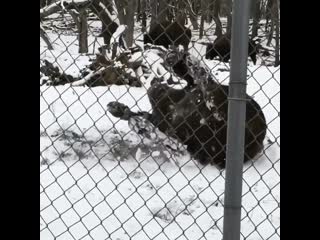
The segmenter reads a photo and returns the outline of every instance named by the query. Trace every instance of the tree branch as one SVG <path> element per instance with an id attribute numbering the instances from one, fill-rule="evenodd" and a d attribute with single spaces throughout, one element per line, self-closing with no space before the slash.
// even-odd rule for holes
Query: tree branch
<path id="1" fill-rule="evenodd" d="M 43 40 L 44 40 L 47 45 L 49 50 L 53 50 L 54 49 L 50 40 L 41 23 L 40 24 L 40 35 Z"/>
<path id="2" fill-rule="evenodd" d="M 63 2 L 62 0 L 62 5 L 60 5 L 56 2 L 53 3 L 48 6 L 44 7 L 45 8 L 40 9 L 40 19 L 42 19 L 51 15 L 58 12 L 59 11 L 63 10 L 63 8 L 67 10 L 70 9 L 77 9 L 85 7 L 91 4 L 91 0 L 64 0 Z"/>
<path id="3" fill-rule="evenodd" d="M 95 76 L 103 73 L 106 69 L 106 67 L 104 67 L 100 68 L 100 69 L 96 71 L 92 71 L 87 75 L 81 79 L 72 83 L 71 82 L 71 86 L 82 86 L 86 84 L 91 78 Z"/>

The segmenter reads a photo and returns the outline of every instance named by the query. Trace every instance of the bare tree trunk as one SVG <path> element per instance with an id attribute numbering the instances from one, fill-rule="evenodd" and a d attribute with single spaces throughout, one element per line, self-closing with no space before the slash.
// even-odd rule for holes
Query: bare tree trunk
<path id="1" fill-rule="evenodd" d="M 268 34 L 268 40 L 266 45 L 269 46 L 270 46 L 271 43 L 273 38 L 274 28 L 274 22 L 273 18 L 271 18 L 270 22 L 271 20 L 271 25 L 270 30 Z"/>
<path id="2" fill-rule="evenodd" d="M 80 7 L 79 12 L 75 9 L 72 9 L 68 10 L 69 13 L 73 19 L 77 27 L 78 33 L 79 51 L 77 52 L 82 53 L 88 53 L 88 31 L 87 16 L 87 12 L 86 8 L 81 8 Z"/>
<path id="3" fill-rule="evenodd" d="M 206 16 L 205 5 L 205 0 L 201 0 L 201 15 L 200 24 L 199 37 L 201 40 L 204 34 L 204 24 Z"/>
<path id="4" fill-rule="evenodd" d="M 125 35 L 125 40 L 129 48 L 130 47 L 131 47 L 133 43 L 134 25 L 134 14 L 136 10 L 137 4 L 136 0 L 132 0 L 128 1 L 124 0 L 119 0 L 115 1 L 120 21 L 120 24 L 125 24 L 128 28 Z"/>
<path id="5" fill-rule="evenodd" d="M 219 14 L 221 6 L 221 0 L 215 0 L 214 4 L 213 15 L 213 19 L 215 22 L 216 26 L 214 35 L 217 35 L 215 36 L 220 37 L 222 34 L 222 24 L 219 17 Z"/>
<path id="6" fill-rule="evenodd" d="M 194 30 L 198 30 L 199 28 L 199 26 L 196 15 L 191 14 L 190 13 L 189 18 Z"/>
<path id="7" fill-rule="evenodd" d="M 90 10 L 99 18 L 102 24 L 102 28 L 101 35 L 99 35 L 103 37 L 104 41 L 105 44 L 109 44 L 110 40 L 111 37 L 114 31 L 116 30 L 120 23 L 119 19 L 115 20 L 114 23 L 111 17 L 111 12 L 114 12 L 113 6 L 111 0 L 106 0 L 102 1 L 98 0 L 94 0 L 91 2 L 93 3 L 89 5 Z M 106 4 L 108 5 L 106 7 L 105 3 Z"/>
<path id="8" fill-rule="evenodd" d="M 192 4 L 189 0 L 186 5 L 187 10 L 189 14 L 189 18 L 193 27 L 194 30 L 198 30 L 199 28 L 198 22 L 197 21 L 197 17 L 195 13 L 193 7 L 192 9 Z"/>
<path id="9" fill-rule="evenodd" d="M 271 25 L 270 30 L 268 34 L 268 40 L 266 45 L 269 46 L 270 46 L 271 42 L 272 42 L 274 30 L 275 20 L 275 11 L 276 7 L 275 9 L 276 2 L 273 0 L 269 0 L 269 3 L 270 1 L 272 5 L 270 7 L 269 12 L 270 10 Z"/>
<path id="10" fill-rule="evenodd" d="M 266 19 L 265 28 L 265 32 L 269 31 L 268 30 L 268 26 L 269 22 L 270 19 L 268 15 L 266 15 Z"/>
<path id="11" fill-rule="evenodd" d="M 167 18 L 169 22 L 172 22 L 174 18 L 174 9 L 171 7 L 175 5 L 174 4 L 171 0 L 167 0 L 168 7 L 167 10 Z"/>
<path id="12" fill-rule="evenodd" d="M 192 4 L 192 8 L 197 16 L 198 16 L 201 9 L 201 1 L 197 0 L 191 0 Z M 200 5 L 200 9 L 199 7 Z"/>
<path id="13" fill-rule="evenodd" d="M 226 32 L 228 35 L 231 34 L 232 22 L 232 0 L 226 0 L 227 12 L 227 27 Z"/>
<path id="14" fill-rule="evenodd" d="M 275 27 L 276 37 L 275 54 L 275 62 L 274 66 L 276 67 L 280 65 L 280 15 L 280 0 L 275 0 L 275 12 L 276 10 L 275 17 Z"/>
<path id="15" fill-rule="evenodd" d="M 165 0 L 158 0 L 157 13 L 157 21 L 158 23 L 162 23 L 162 22 L 166 21 L 167 17 L 167 9 L 168 11 L 167 1 Z"/>
<path id="16" fill-rule="evenodd" d="M 146 32 L 147 19 L 146 8 L 146 0 L 140 0 L 141 4 L 142 20 L 142 32 Z"/>
<path id="17" fill-rule="evenodd" d="M 87 10 L 85 9 L 81 9 L 79 13 L 79 23 L 80 27 L 79 28 L 79 53 L 88 53 L 88 32 L 87 15 Z"/>
<path id="18" fill-rule="evenodd" d="M 206 21 L 209 23 L 211 23 L 213 19 L 212 11 L 213 9 L 213 1 L 209 0 L 206 0 L 205 5 L 206 17 Z"/>
<path id="19" fill-rule="evenodd" d="M 136 10 L 137 5 L 136 4 L 136 0 L 130 0 L 127 6 L 125 18 L 126 22 L 126 24 L 128 27 L 128 29 L 125 36 L 125 39 L 128 47 L 131 47 L 134 41 L 133 34 L 134 36 L 134 14 Z"/>
<path id="20" fill-rule="evenodd" d="M 139 22 L 140 21 L 142 17 L 141 10 L 141 0 L 137 0 L 137 17 L 136 21 Z"/>
<path id="21" fill-rule="evenodd" d="M 150 31 L 156 26 L 157 22 L 157 0 L 150 0 L 151 14 L 150 30 Z"/>
<path id="22" fill-rule="evenodd" d="M 259 23 L 261 16 L 261 7 L 260 9 L 261 4 L 261 0 L 253 0 L 254 6 L 253 15 L 253 19 L 252 32 L 251 37 L 252 39 L 256 37 L 258 35 Z"/>
<path id="23" fill-rule="evenodd" d="M 265 32 L 269 31 L 268 30 L 269 21 L 270 21 L 272 16 L 271 15 L 273 0 L 267 0 L 265 11 L 266 13 L 266 19 Z"/>
<path id="24" fill-rule="evenodd" d="M 120 24 L 125 24 L 125 0 L 116 0 L 115 2 L 118 13 L 118 17 L 120 22 Z"/>

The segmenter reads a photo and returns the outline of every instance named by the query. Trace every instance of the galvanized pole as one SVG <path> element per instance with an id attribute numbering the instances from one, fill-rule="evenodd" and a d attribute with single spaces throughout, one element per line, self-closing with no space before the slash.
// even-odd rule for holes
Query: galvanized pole
<path id="1" fill-rule="evenodd" d="M 224 205 L 224 217 L 223 240 L 240 240 L 241 207 L 242 185 L 243 161 L 244 157 L 246 102 L 246 84 L 247 64 L 248 50 L 249 12 L 250 0 L 234 0 L 232 15 L 231 54 L 231 67 L 229 89 L 227 141 L 226 166 L 225 196 Z"/>

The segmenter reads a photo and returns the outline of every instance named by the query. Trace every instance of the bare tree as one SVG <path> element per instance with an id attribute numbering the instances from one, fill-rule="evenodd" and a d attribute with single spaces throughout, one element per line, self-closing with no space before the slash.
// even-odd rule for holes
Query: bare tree
<path id="1" fill-rule="evenodd" d="M 267 11 L 269 11 L 270 17 L 270 25 L 271 23 L 270 29 L 268 33 L 268 37 L 267 46 L 270 46 L 271 43 L 273 38 L 274 29 L 276 17 L 276 1 L 274 0 L 269 0 L 268 3 L 267 7 L 268 7 Z"/>
<path id="2" fill-rule="evenodd" d="M 79 36 L 79 53 L 88 53 L 88 33 L 87 14 L 87 10 L 86 8 L 79 10 Z"/>
<path id="3" fill-rule="evenodd" d="M 118 18 L 120 22 L 120 24 L 125 24 L 125 12 L 127 8 L 127 1 L 125 0 L 116 0 L 115 2 L 118 14 Z"/>
<path id="4" fill-rule="evenodd" d="M 137 1 L 135 0 L 130 0 L 128 6 L 127 10 L 126 8 L 126 13 L 125 18 L 126 22 L 125 22 L 128 27 L 127 34 L 126 32 L 125 38 L 126 42 L 129 48 L 130 47 L 133 45 L 134 39 L 134 15 L 136 10 L 137 4 L 136 5 Z"/>
<path id="5" fill-rule="evenodd" d="M 196 13 L 195 13 L 190 0 L 187 0 L 186 6 L 187 12 L 188 10 L 189 18 L 190 20 L 194 30 L 198 30 L 199 29 L 199 25 L 198 25 Z"/>
<path id="6" fill-rule="evenodd" d="M 206 10 L 205 6 L 206 0 L 201 0 L 201 11 L 200 26 L 199 33 L 199 37 L 201 40 L 204 34 L 204 24 L 206 16 Z"/>
<path id="7" fill-rule="evenodd" d="M 129 48 L 133 43 L 134 25 L 134 14 L 136 10 L 137 5 L 137 1 L 135 0 L 116 0 L 115 3 L 117 7 L 118 15 L 121 24 L 127 25 L 128 28 L 125 35 L 125 40 Z"/>
<path id="8" fill-rule="evenodd" d="M 140 21 L 142 16 L 141 9 L 141 0 L 137 0 L 137 16 L 136 21 L 139 22 Z"/>
<path id="9" fill-rule="evenodd" d="M 258 35 L 259 23 L 261 16 L 261 0 L 252 0 L 253 2 L 253 19 L 252 32 L 251 37 L 252 39 Z"/>
<path id="10" fill-rule="evenodd" d="M 222 35 L 222 24 L 220 19 L 219 14 L 221 10 L 221 1 L 223 0 L 213 0 L 215 1 L 202 0 L 201 3 L 201 13 L 200 26 L 200 30 L 199 37 L 202 38 L 203 34 L 204 23 L 205 21 L 210 22 L 213 20 L 215 23 L 215 31 L 214 35 L 218 36 L 218 37 Z"/>
<path id="11" fill-rule="evenodd" d="M 219 17 L 219 14 L 221 6 L 221 0 L 215 0 L 214 2 L 213 15 L 213 19 L 215 22 L 216 26 L 214 35 L 217 35 L 215 36 L 220 37 L 222 34 L 222 24 Z"/>
<path id="12" fill-rule="evenodd" d="M 146 32 L 147 15 L 146 12 L 146 0 L 140 0 L 141 6 L 141 10 L 142 26 L 142 32 Z"/>
<path id="13" fill-rule="evenodd" d="M 226 6 L 227 10 L 226 8 L 227 14 L 227 27 L 226 32 L 227 34 L 231 34 L 232 22 L 232 2 L 234 1 L 230 0 L 226 0 Z"/>
<path id="14" fill-rule="evenodd" d="M 112 1 L 110 0 L 102 0 L 104 1 L 98 0 L 93 0 L 91 4 L 89 6 L 90 10 L 101 20 L 102 26 L 101 36 L 104 38 L 104 42 L 105 44 L 109 44 L 111 36 L 120 24 L 119 20 L 118 19 L 112 20 L 111 18 L 111 14 L 114 10 L 113 8 Z"/>
<path id="15" fill-rule="evenodd" d="M 267 33 L 269 25 L 269 21 L 270 21 L 272 17 L 271 15 L 272 15 L 271 11 L 273 3 L 273 0 L 266 0 L 265 13 L 266 22 L 265 26 L 265 30 Z"/>
<path id="16" fill-rule="evenodd" d="M 79 53 L 87 53 L 88 51 L 88 39 L 87 41 L 88 35 L 88 31 L 87 16 L 87 12 L 86 8 L 80 8 L 78 12 L 76 9 L 69 9 L 68 11 L 71 16 L 73 19 L 77 27 L 78 31 L 79 51 Z"/>
<path id="17" fill-rule="evenodd" d="M 151 14 L 150 30 L 150 31 L 156 26 L 157 22 L 157 0 L 150 0 Z"/>
<path id="18" fill-rule="evenodd" d="M 157 22 L 159 23 L 163 23 L 161 22 L 167 21 L 168 5 L 168 4 L 166 0 L 158 0 L 158 4 L 156 9 L 157 11 Z"/>
<path id="19" fill-rule="evenodd" d="M 192 6 L 193 9 L 197 16 L 198 16 L 201 10 L 201 1 L 197 0 L 191 0 Z"/>
<path id="20" fill-rule="evenodd" d="M 280 0 L 275 0 L 275 27 L 276 37 L 275 54 L 275 62 L 274 66 L 277 67 L 279 64 L 280 66 Z"/>
<path id="21" fill-rule="evenodd" d="M 174 16 L 175 8 L 175 0 L 167 0 L 168 7 L 167 10 L 167 18 L 169 22 L 172 22 L 174 20 L 175 14 Z"/>

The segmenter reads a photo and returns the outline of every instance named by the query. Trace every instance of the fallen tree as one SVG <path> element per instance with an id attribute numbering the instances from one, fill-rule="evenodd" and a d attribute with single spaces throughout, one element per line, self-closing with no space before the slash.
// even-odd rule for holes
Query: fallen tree
<path id="1" fill-rule="evenodd" d="M 112 48 L 112 53 L 106 52 L 104 47 L 100 48 L 100 53 L 96 54 L 96 57 L 90 65 L 80 71 L 79 76 L 75 77 L 64 73 L 58 67 L 46 60 L 42 62 L 42 66 L 40 68 L 41 78 L 46 77 L 45 81 L 42 81 L 41 84 L 54 85 L 54 86 L 58 85 L 71 84 L 71 86 L 88 86 L 92 87 L 99 86 L 105 86 L 113 84 L 119 85 L 123 85 L 125 84 L 138 87 L 142 86 L 140 79 L 137 75 L 143 73 L 141 68 L 142 58 L 142 50 L 136 47 L 128 48 L 123 37 L 126 30 L 126 26 L 120 25 L 110 40 L 110 45 Z"/>
<path id="2" fill-rule="evenodd" d="M 62 0 L 59 5 L 58 1 L 54 2 L 48 6 L 44 6 L 46 7 L 40 9 L 40 19 L 43 19 L 53 14 L 63 10 L 78 9 L 85 8 L 92 4 L 90 0 Z"/>
<path id="3" fill-rule="evenodd" d="M 56 66 L 48 61 L 44 61 L 40 70 L 42 77 L 46 75 L 46 81 L 42 81 L 42 84 L 53 85 L 60 85 L 69 84 L 72 86 L 87 86 L 91 87 L 113 85 L 111 84 L 122 85 L 128 85 L 138 87 L 144 86 L 148 88 L 154 79 L 161 79 L 169 84 L 174 88 L 183 88 L 194 84 L 193 79 L 190 75 L 194 68 L 196 60 L 189 54 L 180 49 L 175 49 L 169 50 L 161 46 L 157 46 L 146 44 L 144 51 L 138 47 L 127 47 L 124 35 L 127 29 L 125 25 L 120 25 L 111 37 L 110 42 L 111 50 L 106 46 L 99 47 L 99 51 L 92 63 L 81 70 L 78 76 L 71 76 L 64 73 Z M 185 61 L 188 65 L 181 64 Z"/>
<path id="4" fill-rule="evenodd" d="M 127 48 L 123 36 L 126 30 L 125 26 L 120 25 L 109 44 L 113 47 L 110 52 L 100 47 L 100 52 L 91 64 L 82 70 L 79 77 L 73 78 L 60 72 L 58 68 L 47 62 L 47 68 L 42 69 L 41 73 L 54 79 L 53 83 L 65 83 L 69 81 L 70 87 L 85 86 L 93 87 L 114 84 L 125 84 L 138 87 L 142 86 L 147 89 L 147 93 L 152 107 L 152 113 L 142 112 L 133 112 L 124 104 L 117 102 L 111 102 L 107 104 L 108 110 L 112 115 L 128 122 L 131 129 L 144 137 L 156 142 L 163 141 L 157 132 L 161 131 L 164 135 L 164 139 L 170 137 L 169 146 L 176 142 L 185 146 L 189 153 L 202 164 L 214 164 L 221 168 L 225 167 L 227 121 L 228 113 L 228 86 L 221 85 L 217 82 L 209 69 L 197 59 L 181 48 L 166 49 L 160 46 L 146 45 L 144 51 L 138 47 Z M 247 96 L 247 106 L 246 143 L 244 160 L 249 161 L 257 157 L 264 147 L 263 142 L 265 138 L 267 126 L 262 110 L 252 97 Z M 180 151 L 179 145 L 175 150 Z"/>

